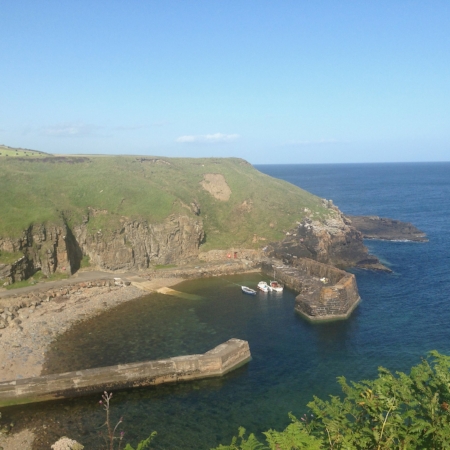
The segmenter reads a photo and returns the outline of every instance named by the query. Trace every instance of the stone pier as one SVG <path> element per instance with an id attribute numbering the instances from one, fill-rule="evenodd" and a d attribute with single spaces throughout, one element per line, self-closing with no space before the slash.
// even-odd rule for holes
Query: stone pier
<path id="1" fill-rule="evenodd" d="M 327 321 L 344 319 L 348 318 L 359 302 L 360 298 L 357 287 L 356 280 L 354 275 L 336 268 L 330 265 L 321 263 L 307 258 L 298 258 L 292 266 L 287 266 L 282 263 L 266 262 L 262 264 L 262 270 L 269 276 L 299 293 L 296 298 L 295 311 L 311 321 Z"/>
<path id="2" fill-rule="evenodd" d="M 237 339 L 231 339 L 226 342 L 203 354 L 174 357 L 162 360 L 140 362 L 44 376 L 0 382 L 0 407 L 18 404 L 23 404 L 79 396 L 106 391 L 147 386 L 182 381 L 221 376 L 247 363 L 251 358 L 248 342 Z"/>

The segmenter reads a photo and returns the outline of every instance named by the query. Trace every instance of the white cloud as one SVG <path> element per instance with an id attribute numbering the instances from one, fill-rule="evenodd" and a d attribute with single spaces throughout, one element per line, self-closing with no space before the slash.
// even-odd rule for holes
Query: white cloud
<path id="1" fill-rule="evenodd" d="M 181 143 L 224 143 L 234 141 L 240 137 L 238 134 L 230 134 L 214 133 L 216 134 L 196 135 L 187 135 L 181 136 L 176 139 L 176 142 Z"/>
<path id="2" fill-rule="evenodd" d="M 320 139 L 316 140 L 295 140 L 289 141 L 283 145 L 294 146 L 304 146 L 319 145 L 334 144 L 339 143 L 343 143 L 346 141 L 340 141 L 336 139 Z"/>
<path id="3" fill-rule="evenodd" d="M 312 145 L 316 145 L 329 144 L 338 143 L 339 141 L 335 139 L 321 139 L 317 140 L 307 140 L 299 141 L 295 140 L 289 141 L 285 144 L 287 145 L 302 146 Z"/>
<path id="4" fill-rule="evenodd" d="M 71 137 L 91 135 L 96 133 L 101 127 L 94 125 L 87 124 L 81 123 L 68 123 L 64 124 L 59 124 L 42 128 L 41 130 L 44 134 L 48 136 L 63 137 Z"/>

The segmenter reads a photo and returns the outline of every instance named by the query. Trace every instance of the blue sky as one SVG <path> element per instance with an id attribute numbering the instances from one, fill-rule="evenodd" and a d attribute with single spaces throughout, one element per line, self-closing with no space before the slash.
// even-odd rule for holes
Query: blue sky
<path id="1" fill-rule="evenodd" d="M 0 2 L 1 29 L 0 52 L 2 67 L 0 78 L 0 143 L 56 153 L 146 154 L 168 156 L 238 156 L 254 163 L 318 163 L 416 161 L 450 161 L 450 2 L 435 0 L 319 1 L 212 0 L 198 1 L 145 0 L 137 1 L 26 1 Z"/>

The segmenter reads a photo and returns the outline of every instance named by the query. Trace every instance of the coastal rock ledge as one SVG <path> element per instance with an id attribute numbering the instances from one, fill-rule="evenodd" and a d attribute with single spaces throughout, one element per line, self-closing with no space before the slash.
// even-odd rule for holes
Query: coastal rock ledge
<path id="1" fill-rule="evenodd" d="M 362 233 L 364 239 L 374 239 L 396 241 L 428 242 L 426 234 L 410 223 L 392 219 L 375 216 L 346 216 L 350 221 L 352 226 Z"/>

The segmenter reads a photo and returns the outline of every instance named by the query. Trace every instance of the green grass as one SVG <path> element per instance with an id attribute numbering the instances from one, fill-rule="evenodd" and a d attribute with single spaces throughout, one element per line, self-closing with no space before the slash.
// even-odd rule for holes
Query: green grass
<path id="1" fill-rule="evenodd" d="M 24 256 L 22 252 L 12 252 L 1 251 L 0 249 L 0 264 L 4 264 L 8 265 L 12 264 Z"/>
<path id="2" fill-rule="evenodd" d="M 178 266 L 175 264 L 167 264 L 165 265 L 156 265 L 152 267 L 156 270 L 174 268 Z"/>
<path id="3" fill-rule="evenodd" d="M 19 237 L 25 229 L 34 223 L 49 223 L 62 224 L 65 219 L 71 226 L 79 225 L 84 217 L 89 213 L 88 232 L 93 234 L 101 230 L 104 236 L 121 229 L 123 221 L 138 220 L 156 223 L 163 221 L 171 214 L 185 214 L 203 222 L 206 237 L 201 249 L 239 247 L 261 247 L 264 243 L 281 239 L 289 229 L 304 217 L 304 207 L 308 208 L 320 219 L 330 214 L 330 210 L 324 208 L 319 198 L 295 186 L 261 173 L 248 163 L 238 158 L 189 158 L 85 156 L 54 157 L 47 154 L 43 159 L 4 158 L 0 166 L 0 209 L 2 216 L 0 223 L 0 236 Z M 219 173 L 223 175 L 232 192 L 230 199 L 225 202 L 215 198 L 201 186 L 204 174 Z M 200 204 L 201 212 L 197 218 L 188 207 L 194 200 Z M 266 240 L 253 241 L 255 235 Z M 247 209 L 242 207 L 244 202 L 252 206 Z"/>
<path id="4" fill-rule="evenodd" d="M 89 268 L 91 266 L 90 261 L 90 257 L 86 255 L 82 258 L 80 265 L 81 270 L 82 269 L 85 268 Z"/>
<path id="5" fill-rule="evenodd" d="M 8 290 L 11 290 L 19 288 L 27 287 L 36 284 L 35 282 L 29 281 L 32 279 L 30 279 L 26 280 L 19 281 L 4 287 Z"/>
<path id="6" fill-rule="evenodd" d="M 0 144 L 0 158 L 5 157 L 36 158 L 42 158 L 50 155 L 46 153 L 35 150 L 17 148 L 13 148 Z"/>
<path id="7" fill-rule="evenodd" d="M 19 281 L 5 287 L 7 290 L 11 290 L 35 285 L 35 284 L 44 282 L 55 281 L 66 279 L 70 276 L 64 273 L 55 273 L 49 276 L 46 276 L 39 271 L 31 277 L 26 280 Z"/>

